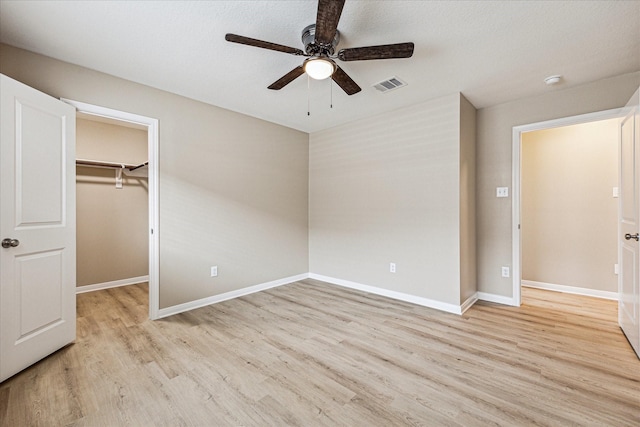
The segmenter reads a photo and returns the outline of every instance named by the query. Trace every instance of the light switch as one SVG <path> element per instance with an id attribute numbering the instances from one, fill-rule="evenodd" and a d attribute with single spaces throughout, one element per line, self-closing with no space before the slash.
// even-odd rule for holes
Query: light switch
<path id="1" fill-rule="evenodd" d="M 618 198 L 619 196 L 619 187 L 613 187 L 613 191 L 612 194 L 613 198 Z"/>
<path id="2" fill-rule="evenodd" d="M 496 197 L 502 198 L 510 196 L 509 195 L 508 187 L 497 187 L 496 190 Z"/>

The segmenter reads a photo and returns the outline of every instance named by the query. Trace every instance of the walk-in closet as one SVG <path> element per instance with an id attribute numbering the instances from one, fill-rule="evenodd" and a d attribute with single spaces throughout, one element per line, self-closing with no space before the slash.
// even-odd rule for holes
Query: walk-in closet
<path id="1" fill-rule="evenodd" d="M 78 113 L 76 126 L 77 254 L 77 284 L 79 292 L 147 282 L 149 273 L 148 198 L 148 143 L 146 127 L 91 115 Z"/>

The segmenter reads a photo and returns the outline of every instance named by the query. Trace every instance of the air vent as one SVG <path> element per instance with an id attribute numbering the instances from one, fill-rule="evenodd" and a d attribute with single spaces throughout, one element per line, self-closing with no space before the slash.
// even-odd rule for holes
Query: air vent
<path id="1" fill-rule="evenodd" d="M 394 76 L 388 79 L 373 85 L 374 88 L 383 93 L 388 92 L 395 89 L 406 86 L 407 83 Z"/>

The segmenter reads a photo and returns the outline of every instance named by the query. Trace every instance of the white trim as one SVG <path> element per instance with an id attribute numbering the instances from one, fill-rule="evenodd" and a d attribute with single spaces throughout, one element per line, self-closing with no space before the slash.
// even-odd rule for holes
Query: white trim
<path id="1" fill-rule="evenodd" d="M 520 304 L 516 304 L 515 298 L 511 298 L 500 295 L 483 292 L 478 292 L 477 294 L 478 300 L 496 303 L 511 306 L 519 306 Z"/>
<path id="2" fill-rule="evenodd" d="M 354 289 L 411 303 L 459 315 L 463 313 L 462 306 L 429 299 L 376 287 L 345 280 L 334 278 L 313 273 L 309 273 L 309 278 L 348 288 Z"/>
<path id="3" fill-rule="evenodd" d="M 204 298 L 160 309 L 158 314 L 158 318 L 162 318 L 199 308 L 239 297 L 295 282 L 309 278 L 309 273 L 302 274 L 260 284 Z"/>
<path id="4" fill-rule="evenodd" d="M 512 156 L 512 263 L 511 274 L 513 278 L 513 286 L 511 302 L 509 305 L 521 306 L 521 290 L 520 286 L 521 272 L 521 250 L 520 227 L 521 220 L 520 209 L 520 180 L 521 158 L 520 152 L 521 150 L 521 134 L 525 131 L 514 127 L 512 137 L 513 141 Z M 488 297 L 497 297 L 499 295 L 487 294 Z M 487 301 L 496 302 L 500 302 L 493 300 L 487 299 Z"/>
<path id="5" fill-rule="evenodd" d="M 148 138 L 148 172 L 149 234 L 149 316 L 151 320 L 159 318 L 159 190 L 159 175 L 158 158 L 159 136 L 159 123 L 157 119 L 72 100 L 61 98 L 61 100 L 75 107 L 78 111 L 83 113 L 126 122 L 146 127 Z"/>
<path id="6" fill-rule="evenodd" d="M 461 314 L 463 314 L 470 308 L 478 301 L 478 293 L 476 292 L 464 302 L 461 305 Z"/>
<path id="7" fill-rule="evenodd" d="M 124 286 L 136 284 L 146 282 L 148 282 L 150 276 L 146 275 L 147 276 L 142 276 L 112 281 L 94 284 L 89 285 L 85 285 L 76 287 L 76 294 L 84 293 L 89 292 L 106 289 Z"/>
<path id="8" fill-rule="evenodd" d="M 620 117 L 623 112 L 623 108 L 608 110 L 551 120 L 519 126 L 514 126 L 512 132 L 512 278 L 513 276 L 512 287 L 513 303 L 509 305 L 521 306 L 521 238 L 520 233 L 521 211 L 520 200 L 521 196 L 520 192 L 521 168 L 521 142 L 522 134 L 526 132 L 548 129 L 592 122 Z"/>
<path id="9" fill-rule="evenodd" d="M 586 288 L 563 285 L 541 282 L 525 280 L 522 280 L 522 286 L 552 291 L 581 295 L 600 298 L 611 300 L 618 300 L 619 296 L 618 292 L 605 291 Z"/>

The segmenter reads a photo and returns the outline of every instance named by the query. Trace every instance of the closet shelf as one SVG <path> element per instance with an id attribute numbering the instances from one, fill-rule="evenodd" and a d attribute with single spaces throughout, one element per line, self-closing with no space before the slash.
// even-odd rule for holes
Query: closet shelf
<path id="1" fill-rule="evenodd" d="M 148 169 L 140 169 L 148 166 L 148 161 L 137 165 L 113 162 L 108 162 L 91 160 L 81 159 L 76 159 L 76 166 L 82 166 L 98 168 L 107 168 L 115 170 L 115 184 L 117 189 L 121 189 L 123 182 L 122 176 L 123 174 L 141 178 L 146 178 L 148 173 Z"/>

